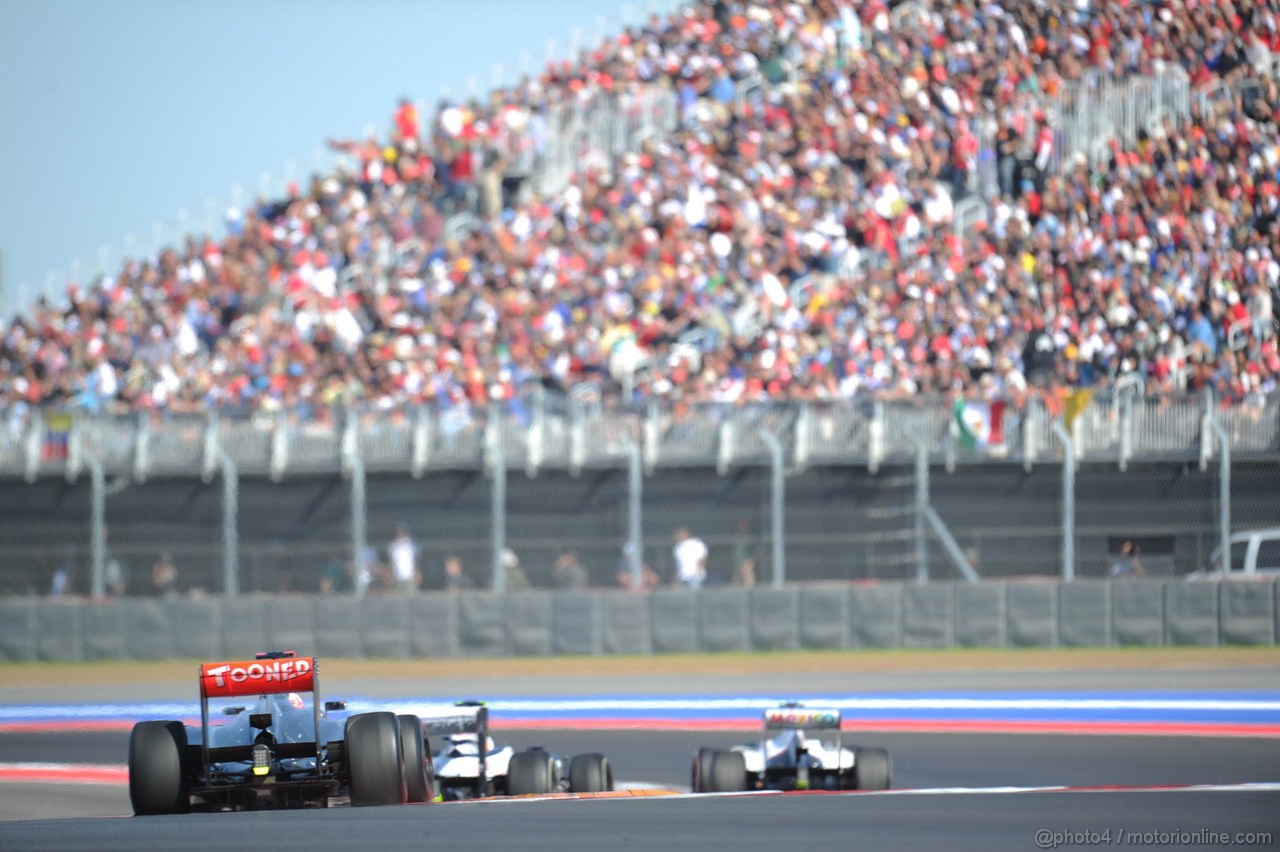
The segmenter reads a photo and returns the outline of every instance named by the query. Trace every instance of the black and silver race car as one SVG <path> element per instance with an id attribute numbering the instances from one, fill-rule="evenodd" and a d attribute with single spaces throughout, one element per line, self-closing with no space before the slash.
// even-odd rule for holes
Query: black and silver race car
<path id="1" fill-rule="evenodd" d="M 567 760 L 540 747 L 517 751 L 510 745 L 497 745 L 489 734 L 488 709 L 482 701 L 462 701 L 438 714 L 423 714 L 423 726 L 439 747 L 431 758 L 440 795 L 445 800 L 476 798 L 498 795 L 532 795 L 558 793 L 590 793 L 614 790 L 613 770 L 608 758 L 598 753 L 581 754 Z"/>
<path id="2" fill-rule="evenodd" d="M 129 791 L 135 813 L 139 815 L 182 813 L 194 810 L 235 810 L 262 807 L 322 807 L 348 803 L 360 806 L 432 801 L 435 797 L 429 742 L 419 717 L 385 712 L 361 713 L 340 721 L 329 718 L 329 711 L 346 709 L 342 702 L 320 702 L 318 665 L 313 657 L 297 657 L 291 652 L 267 652 L 250 661 L 205 663 L 199 669 L 201 720 L 199 729 L 176 721 L 145 721 L 134 725 L 129 742 Z M 222 708 L 222 724 L 211 724 L 210 703 L 219 699 L 239 699 L 244 702 Z"/>

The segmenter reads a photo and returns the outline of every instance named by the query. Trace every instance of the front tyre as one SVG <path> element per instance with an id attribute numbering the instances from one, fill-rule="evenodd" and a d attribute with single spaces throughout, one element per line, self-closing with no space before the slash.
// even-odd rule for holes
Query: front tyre
<path id="1" fill-rule="evenodd" d="M 183 757 L 187 744 L 186 729 L 180 721 L 145 721 L 136 724 L 131 732 L 128 755 L 130 800 L 136 815 L 150 815 L 185 813 L 190 809 L 186 774 L 183 765 Z"/>
<path id="2" fill-rule="evenodd" d="M 434 797 L 430 776 L 431 766 L 422 723 L 417 715 L 398 715 L 400 741 L 403 758 L 403 771 L 408 803 L 421 803 L 431 801 Z"/>
<path id="3" fill-rule="evenodd" d="M 886 790 L 890 788 L 892 777 L 892 764 L 888 751 L 878 748 L 855 748 L 854 777 L 856 790 Z"/>
<path id="4" fill-rule="evenodd" d="M 570 763 L 569 774 L 569 791 L 575 793 L 593 793 L 611 791 L 615 788 L 611 764 L 604 755 L 596 753 L 576 755 Z"/>
<path id="5" fill-rule="evenodd" d="M 345 757 L 349 779 L 351 806 L 373 806 L 406 803 L 407 797 L 398 716 L 389 712 L 373 712 L 348 717 L 345 728 Z"/>

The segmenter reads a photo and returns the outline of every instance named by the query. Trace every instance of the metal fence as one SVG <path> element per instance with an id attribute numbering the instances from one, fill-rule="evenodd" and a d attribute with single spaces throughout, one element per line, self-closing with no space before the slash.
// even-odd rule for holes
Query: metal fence
<path id="1" fill-rule="evenodd" d="M 557 585 L 556 561 L 574 550 L 592 586 L 630 585 L 642 563 L 666 580 L 672 576 L 672 530 L 686 524 L 709 544 L 712 582 L 1005 577 L 1023 575 L 1103 576 L 1125 538 L 1140 541 L 1151 573 L 1166 577 L 1204 566 L 1225 532 L 1280 521 L 1280 493 L 1273 487 L 1280 454 L 1280 398 L 1273 396 L 1225 407 L 1206 397 L 1095 396 L 1068 424 L 1041 402 L 995 412 L 1004 427 L 982 444 L 965 440 L 954 407 L 942 400 L 875 400 L 759 406 L 650 404 L 636 409 L 579 396 L 534 395 L 490 408 L 351 410 L 306 417 L 299 412 L 187 415 L 146 413 L 104 417 L 36 410 L 7 412 L 0 438 L 0 593 L 46 594 L 61 569 L 77 594 L 106 592 L 115 560 L 130 568 L 129 592 L 148 591 L 150 565 L 166 550 L 182 565 L 183 591 L 213 593 L 318 589 L 327 571 L 331 585 L 351 588 L 356 561 L 385 564 L 385 547 L 401 523 L 418 539 L 426 587 L 440 587 L 443 559 L 458 556 L 474 586 Z M 512 571 L 508 549 L 521 561 Z"/>
<path id="2" fill-rule="evenodd" d="M 21 407 L 0 413 L 0 476 L 77 478 L 93 456 L 109 475 L 126 475 L 139 482 L 156 475 L 213 476 L 224 452 L 243 474 L 272 477 L 345 472 L 354 457 L 370 472 L 412 472 L 483 468 L 492 445 L 499 448 L 506 464 L 528 471 L 626 466 L 631 446 L 640 447 L 647 472 L 662 467 L 716 467 L 719 471 L 768 463 L 771 453 L 762 435 L 769 432 L 782 442 L 790 471 L 831 464 L 868 466 L 913 462 L 923 440 L 931 463 L 952 466 L 958 461 L 1013 462 L 1027 467 L 1061 460 L 1064 443 L 1053 427 L 1060 418 L 1043 399 L 1032 398 L 1022 407 L 992 405 L 1001 422 L 998 441 L 967 446 L 959 434 L 954 400 L 931 397 L 739 404 L 656 401 L 634 407 L 581 394 L 564 396 L 539 391 L 489 406 L 430 404 L 412 408 L 183 413 L 152 411 L 110 415 Z M 1148 397 L 1135 393 L 1102 391 L 1091 395 L 1069 425 L 1077 460 L 1126 464 L 1143 460 L 1200 462 L 1213 456 L 1205 418 L 1214 417 L 1227 432 L 1233 458 L 1280 457 L 1280 394 L 1259 394 L 1228 404 L 1206 393 Z"/>

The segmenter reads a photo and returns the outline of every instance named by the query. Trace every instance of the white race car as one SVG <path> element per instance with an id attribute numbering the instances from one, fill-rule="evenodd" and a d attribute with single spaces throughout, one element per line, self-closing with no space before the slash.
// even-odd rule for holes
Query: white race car
<path id="1" fill-rule="evenodd" d="M 498 747 L 488 732 L 488 709 L 482 702 L 460 702 L 446 714 L 424 716 L 422 722 L 427 734 L 434 735 L 437 748 L 432 759 L 438 795 L 444 800 L 479 798 L 497 795 L 519 795 L 570 792 L 577 793 L 610 791 L 614 786 L 612 767 L 605 755 L 593 753 L 577 755 L 567 762 L 559 756 L 538 747 L 517 752 L 510 745 Z"/>
<path id="2" fill-rule="evenodd" d="M 891 787 L 892 763 L 886 750 L 878 748 L 844 747 L 841 735 L 841 715 L 838 709 L 807 708 L 797 703 L 788 703 L 764 711 L 764 736 L 760 741 L 736 746 L 728 751 L 702 747 L 695 755 L 692 766 L 692 792 L 727 792 L 762 789 L 801 790 L 811 789 L 834 790 L 842 789 L 883 790 Z M 834 742 L 807 736 L 810 731 L 835 731 Z"/>

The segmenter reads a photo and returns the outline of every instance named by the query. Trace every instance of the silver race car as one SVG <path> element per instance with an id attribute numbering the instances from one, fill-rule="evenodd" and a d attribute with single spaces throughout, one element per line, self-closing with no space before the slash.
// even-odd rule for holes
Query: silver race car
<path id="1" fill-rule="evenodd" d="M 313 657 L 296 657 L 292 652 L 266 652 L 254 660 L 206 663 L 199 667 L 201 722 L 199 729 L 176 721 L 145 721 L 134 725 L 129 742 L 129 792 L 136 815 L 183 813 L 193 810 L 236 810 L 263 807 L 323 807 L 347 802 L 357 806 L 433 801 L 434 795 L 428 744 L 418 717 L 384 712 L 362 713 L 340 721 L 328 717 L 329 711 L 346 709 L 342 702 L 320 702 L 318 665 Z M 222 707 L 223 723 L 211 724 L 210 704 L 225 699 L 240 699 L 235 705 Z"/>
<path id="2" fill-rule="evenodd" d="M 724 750 L 703 747 L 695 755 L 692 766 L 692 792 L 727 792 L 764 789 L 796 790 L 821 789 L 885 790 L 891 786 L 892 765 L 888 752 L 881 748 L 844 747 L 841 734 L 841 715 L 839 709 L 809 708 L 797 703 L 787 703 L 764 711 L 764 733 L 761 740 Z M 835 731 L 834 741 L 810 737 L 808 733 Z"/>
<path id="3" fill-rule="evenodd" d="M 466 701 L 458 703 L 445 714 L 424 716 L 423 724 L 428 736 L 434 736 L 439 747 L 433 755 L 432 762 L 439 795 L 444 800 L 479 798 L 497 795 L 521 795 L 563 792 L 582 793 L 613 790 L 614 782 L 611 764 L 604 755 L 594 753 L 577 755 L 567 762 L 559 756 L 539 748 L 517 751 L 509 745 L 497 746 L 489 735 L 488 708 L 482 702 Z"/>

